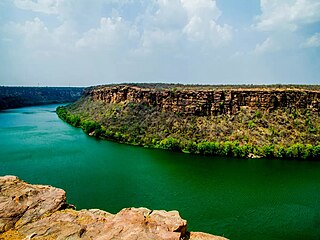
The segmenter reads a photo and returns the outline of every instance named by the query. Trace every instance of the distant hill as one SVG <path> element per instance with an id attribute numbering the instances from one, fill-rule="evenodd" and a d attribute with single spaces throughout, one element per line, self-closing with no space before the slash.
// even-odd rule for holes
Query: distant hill
<path id="1" fill-rule="evenodd" d="M 73 102 L 80 98 L 84 88 L 80 87 L 16 87 L 0 86 L 0 110 L 22 107 L 27 106 L 48 104 L 55 103 Z"/>

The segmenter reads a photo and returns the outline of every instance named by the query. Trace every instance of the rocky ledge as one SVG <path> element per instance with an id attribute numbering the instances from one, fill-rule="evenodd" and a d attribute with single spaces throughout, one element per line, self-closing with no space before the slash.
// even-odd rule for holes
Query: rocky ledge
<path id="1" fill-rule="evenodd" d="M 126 208 L 115 214 L 96 209 L 76 211 L 73 205 L 67 204 L 65 191 L 54 187 L 41 185 L 32 185 L 25 182 L 14 176 L 5 176 L 0 178 L 0 240 L 8 239 L 12 240 L 17 239 L 25 240 L 34 239 L 73 239 L 139 239 L 163 239 L 172 240 L 176 239 L 211 240 L 223 240 L 224 238 L 204 233 L 187 231 L 187 222 L 181 218 L 177 211 L 150 210 L 145 208 Z"/>
<path id="2" fill-rule="evenodd" d="M 270 112 L 278 108 L 285 109 L 292 111 L 296 109 L 307 109 L 314 112 L 320 112 L 320 91 L 316 89 L 310 90 L 301 88 L 293 89 L 280 89 L 272 87 L 266 88 L 250 88 L 246 89 L 240 88 L 222 88 L 218 89 L 213 86 L 204 88 L 194 86 L 193 88 L 185 86 L 182 88 L 173 89 L 145 88 L 141 86 L 121 85 L 108 85 L 89 88 L 84 91 L 83 95 L 92 97 L 93 101 L 101 101 L 107 103 L 142 103 L 147 106 L 156 107 L 164 111 L 170 111 L 181 114 L 201 116 L 208 116 L 224 114 L 237 114 L 241 109 L 245 108 Z"/>

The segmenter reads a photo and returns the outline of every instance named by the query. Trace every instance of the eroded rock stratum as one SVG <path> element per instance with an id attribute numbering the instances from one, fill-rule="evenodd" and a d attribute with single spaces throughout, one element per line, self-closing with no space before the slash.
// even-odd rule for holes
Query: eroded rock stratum
<path id="1" fill-rule="evenodd" d="M 314 112 L 320 112 L 320 90 L 294 89 L 259 88 L 245 89 L 232 89 L 228 88 L 224 89 L 198 89 L 195 87 L 188 89 L 180 89 L 176 90 L 170 89 L 163 89 L 145 88 L 136 86 L 120 85 L 114 86 L 100 86 L 87 89 L 83 94 L 87 96 L 92 96 L 94 101 L 103 101 L 107 103 L 119 103 L 124 102 L 143 103 L 149 106 L 156 106 L 165 111 L 170 111 L 190 115 L 195 115 L 206 116 L 224 114 L 235 114 L 243 107 L 255 110 L 271 111 L 278 108 L 297 109 L 308 109 Z"/>
<path id="2" fill-rule="evenodd" d="M 47 240 L 52 239 L 126 239 L 130 240 L 139 239 L 163 239 L 172 240 L 176 239 L 211 240 L 223 240 L 225 238 L 203 233 L 187 231 L 187 222 L 181 218 L 177 211 L 150 210 L 145 208 L 126 208 L 115 214 L 96 209 L 75 211 L 72 205 L 67 204 L 65 191 L 51 186 L 33 185 L 27 183 L 14 176 L 5 176 L 0 178 L 0 239 L 6 239 L 10 240 L 19 239 L 23 240 L 34 239 L 43 239 Z"/>

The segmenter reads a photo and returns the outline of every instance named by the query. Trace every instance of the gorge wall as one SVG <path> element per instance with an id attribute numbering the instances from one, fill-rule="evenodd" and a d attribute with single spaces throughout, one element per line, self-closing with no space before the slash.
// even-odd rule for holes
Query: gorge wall
<path id="1" fill-rule="evenodd" d="M 167 89 L 147 88 L 129 85 L 117 85 L 113 86 L 100 86 L 84 90 L 84 96 L 91 96 L 94 101 L 102 101 L 106 103 L 142 103 L 148 106 L 157 107 L 164 111 L 172 111 L 176 113 L 180 113 L 189 115 L 206 116 L 224 114 L 235 114 L 243 108 L 248 108 L 251 110 L 272 111 L 278 108 L 285 108 L 291 111 L 297 109 L 307 109 L 314 112 L 320 112 L 320 90 L 298 89 L 255 88 L 242 89 L 222 88 L 203 89 L 195 87 L 187 89 Z"/>

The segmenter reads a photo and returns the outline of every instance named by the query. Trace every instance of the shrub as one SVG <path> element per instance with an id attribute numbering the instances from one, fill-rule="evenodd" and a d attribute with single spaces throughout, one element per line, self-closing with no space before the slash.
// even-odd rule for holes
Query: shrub
<path id="1" fill-rule="evenodd" d="M 100 128 L 101 128 L 100 125 L 93 121 L 89 120 L 85 120 L 81 122 L 81 128 L 87 133 L 91 133 L 96 130 Z"/>
<path id="2" fill-rule="evenodd" d="M 253 152 L 253 147 L 251 145 L 247 144 L 246 145 L 242 145 L 235 147 L 237 148 L 236 153 L 237 151 L 237 157 L 246 158 L 247 158 L 249 154 Z"/>
<path id="3" fill-rule="evenodd" d="M 168 150 L 177 151 L 181 150 L 180 145 L 180 143 L 178 139 L 171 137 L 167 137 L 169 138 L 166 138 L 160 142 L 160 148 L 162 148 Z"/>
<path id="4" fill-rule="evenodd" d="M 190 140 L 188 141 L 187 141 L 186 145 L 185 143 L 184 151 L 191 153 L 196 153 L 198 149 L 198 144 L 197 146 L 196 142 Z"/>
<path id="5" fill-rule="evenodd" d="M 291 151 L 292 157 L 299 158 L 297 157 L 302 157 L 303 154 L 302 154 L 304 151 L 304 145 L 303 145 L 299 143 L 295 144 L 291 146 Z"/>
<path id="6" fill-rule="evenodd" d="M 80 127 L 81 120 L 79 116 L 77 115 L 71 116 L 73 115 L 71 115 L 68 120 L 71 125 L 75 127 Z"/>
<path id="7" fill-rule="evenodd" d="M 318 159 L 320 158 L 320 145 L 317 145 L 313 147 L 312 156 L 313 158 Z"/>
<path id="8" fill-rule="evenodd" d="M 286 151 L 285 147 L 281 146 L 277 146 L 274 151 L 274 156 L 279 158 L 286 157 Z"/>
<path id="9" fill-rule="evenodd" d="M 304 159 L 311 158 L 313 155 L 313 146 L 310 144 L 306 144 L 305 149 L 304 147 L 304 152 L 302 154 L 302 158 Z"/>
<path id="10" fill-rule="evenodd" d="M 258 110 L 255 112 L 255 116 L 258 118 L 261 118 L 262 116 L 261 112 Z"/>
<path id="11" fill-rule="evenodd" d="M 224 142 L 222 142 L 220 143 L 219 152 L 220 154 L 218 155 L 227 156 L 232 156 L 232 142 L 228 141 Z"/>
<path id="12" fill-rule="evenodd" d="M 248 123 L 248 127 L 251 128 L 255 127 L 255 124 L 251 119 Z"/>
<path id="13" fill-rule="evenodd" d="M 219 151 L 219 143 L 215 142 L 210 142 L 205 141 L 198 143 L 197 148 L 197 152 L 204 155 L 217 155 Z"/>
<path id="14" fill-rule="evenodd" d="M 261 149 L 261 152 L 262 156 L 267 157 L 267 158 L 274 157 L 274 145 L 265 145 L 267 146 L 263 146 L 259 149 Z"/>
<path id="15" fill-rule="evenodd" d="M 113 139 L 114 137 L 114 133 L 110 130 L 105 130 L 104 134 L 103 135 L 108 139 Z"/>

